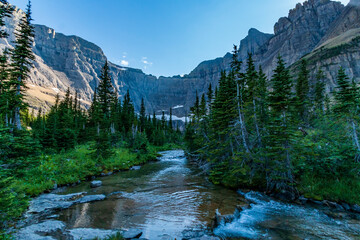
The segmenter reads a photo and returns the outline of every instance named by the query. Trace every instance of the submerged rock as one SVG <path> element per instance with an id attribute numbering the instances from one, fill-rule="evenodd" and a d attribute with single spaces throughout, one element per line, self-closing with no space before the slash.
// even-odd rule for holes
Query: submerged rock
<path id="1" fill-rule="evenodd" d="M 126 239 L 133 239 L 140 238 L 141 234 L 142 236 L 142 231 L 139 229 L 129 229 L 129 230 L 123 233 L 123 238 Z"/>
<path id="2" fill-rule="evenodd" d="M 341 202 L 341 206 L 347 211 L 350 211 L 351 210 L 351 206 L 350 208 L 349 204 L 343 202 L 342 204 Z"/>
<path id="3" fill-rule="evenodd" d="M 73 205 L 73 201 L 78 198 L 83 196 L 86 192 L 80 192 L 82 193 L 77 193 L 65 195 L 49 194 L 44 194 L 32 200 L 29 208 L 28 213 L 42 213 L 46 211 L 53 210 L 64 209 L 68 208 Z"/>
<path id="4" fill-rule="evenodd" d="M 220 240 L 220 238 L 213 236 L 203 235 L 205 236 L 203 236 L 199 238 L 195 238 L 189 240 Z"/>
<path id="5" fill-rule="evenodd" d="M 212 226 L 212 228 L 215 228 L 220 225 L 232 222 L 235 218 L 235 214 L 240 216 L 241 213 L 239 209 L 237 209 L 236 211 L 235 209 L 234 215 L 228 214 L 230 215 L 221 215 L 217 209 L 215 215 L 214 220 Z"/>
<path id="6" fill-rule="evenodd" d="M 131 170 L 140 170 L 141 168 L 141 166 L 134 166 L 129 169 Z"/>
<path id="7" fill-rule="evenodd" d="M 55 238 L 48 236 L 44 236 L 42 235 L 47 235 L 58 232 L 63 232 L 65 228 L 65 224 L 63 222 L 54 220 L 50 220 L 45 222 L 28 226 L 19 230 L 20 231 L 15 234 L 15 238 L 18 240 L 52 240 Z"/>
<path id="8" fill-rule="evenodd" d="M 354 205 L 352 205 L 351 208 L 352 211 L 358 213 L 360 213 L 360 206 L 356 204 Z"/>
<path id="9" fill-rule="evenodd" d="M 75 203 L 84 203 L 96 201 L 100 201 L 105 199 L 106 197 L 105 195 L 101 194 L 97 195 L 91 195 L 85 196 L 75 201 Z"/>
<path id="10" fill-rule="evenodd" d="M 205 235 L 204 231 L 202 230 L 185 230 L 182 232 L 183 238 L 183 239 L 188 240 L 193 239 L 197 239 Z"/>
<path id="11" fill-rule="evenodd" d="M 303 196 L 301 196 L 297 199 L 301 202 L 300 203 L 304 205 L 305 204 L 308 202 L 308 199 Z"/>
<path id="12" fill-rule="evenodd" d="M 340 211 L 344 211 L 344 207 L 339 204 L 338 203 L 325 200 L 322 202 L 327 206 L 331 208 L 333 208 Z"/>
<path id="13" fill-rule="evenodd" d="M 102 181 L 96 180 L 98 181 L 92 181 L 90 184 L 91 188 L 96 188 L 101 186 L 102 185 Z"/>
<path id="14" fill-rule="evenodd" d="M 74 240 L 91 240 L 97 237 L 101 239 L 103 239 L 111 235 L 114 235 L 120 232 L 121 231 L 115 230 L 105 230 L 101 229 L 81 228 L 77 228 L 69 231 L 70 232 L 69 235 L 73 237 Z"/>

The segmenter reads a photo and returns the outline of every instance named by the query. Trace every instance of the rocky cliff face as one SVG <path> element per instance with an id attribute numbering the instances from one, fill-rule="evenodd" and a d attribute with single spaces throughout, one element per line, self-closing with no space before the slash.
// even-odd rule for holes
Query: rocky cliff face
<path id="1" fill-rule="evenodd" d="M 314 49 L 328 30 L 333 21 L 338 18 L 344 8 L 341 3 L 328 0 L 310 0 L 301 4 L 297 4 L 295 8 L 290 11 L 288 17 L 283 17 L 275 24 L 274 29 L 275 34 L 260 50 L 256 55 L 256 58 L 263 67 L 268 76 L 272 75 L 272 70 L 275 65 L 277 56 L 280 54 L 287 64 L 291 65 L 305 55 Z"/>
<path id="2" fill-rule="evenodd" d="M 255 59 L 270 77 L 276 62 L 276 58 L 279 54 L 283 56 L 286 62 L 294 67 L 299 59 L 306 55 L 312 63 L 311 67 L 314 71 L 320 66 L 332 72 L 328 74 L 329 89 L 333 86 L 338 65 L 342 65 L 347 68 L 352 77 L 359 78 L 360 74 L 359 53 L 359 47 L 356 43 L 357 29 L 360 23 L 359 12 L 359 0 L 353 0 L 346 8 L 338 2 L 327 0 L 309 0 L 291 9 L 287 17 L 280 18 L 274 27 L 274 34 L 266 34 L 254 29 L 250 29 L 247 37 L 240 42 L 239 53 L 240 60 L 246 61 L 248 51 L 253 53 Z M 79 92 L 84 105 L 88 105 L 92 97 L 93 91 L 99 80 L 99 75 L 106 58 L 100 47 L 81 38 L 74 36 L 66 36 L 46 26 L 35 25 L 36 33 L 34 48 L 36 58 L 29 82 L 29 102 L 36 108 L 42 107 L 47 108 L 53 103 L 56 93 L 63 94 L 68 87 Z M 171 107 L 175 108 L 173 113 L 179 117 L 183 117 L 193 103 L 196 91 L 201 94 L 206 92 L 209 84 L 216 85 L 220 76 L 221 70 L 227 70 L 232 56 L 228 53 L 224 57 L 200 63 L 191 73 L 182 77 L 162 77 L 158 78 L 145 74 L 140 70 L 118 66 L 111 63 L 110 67 L 114 85 L 118 90 L 121 97 L 129 90 L 136 107 L 139 108 L 141 97 L 145 99 L 149 113 L 156 111 L 159 115 L 162 110 L 166 111 Z M 7 31 L 12 33 L 22 14 L 22 10 L 16 9 L 14 17 L 7 20 Z M 1 47 L 12 47 L 13 34 L 8 40 L 0 42 Z M 42 104 L 45 100 L 46 104 Z"/>
<path id="3" fill-rule="evenodd" d="M 349 4 L 344 8 L 341 14 L 331 25 L 325 36 L 321 40 L 319 45 L 323 44 L 323 43 L 344 33 L 351 29 L 360 28 L 360 0 L 351 0 Z"/>

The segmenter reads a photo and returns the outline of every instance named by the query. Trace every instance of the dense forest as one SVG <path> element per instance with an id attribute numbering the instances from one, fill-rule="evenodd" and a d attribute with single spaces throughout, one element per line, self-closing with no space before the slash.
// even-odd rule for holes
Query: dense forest
<path id="1" fill-rule="evenodd" d="M 360 148 L 358 136 L 359 126 L 359 86 L 347 77 L 345 69 L 339 67 L 336 91 L 326 94 L 324 74 L 320 68 L 316 76 L 310 76 L 306 59 L 302 60 L 296 76 L 292 76 L 281 56 L 278 57 L 277 66 L 271 78 L 267 79 L 261 68 L 256 69 L 251 53 L 245 63 L 238 61 L 238 50 L 234 46 L 231 71 L 222 73 L 219 85 L 214 92 L 210 85 L 207 96 L 197 97 L 194 105 L 191 110 L 191 122 L 187 126 L 185 138 L 188 150 L 193 157 L 210 162 L 210 178 L 214 183 L 236 188 L 241 187 L 259 189 L 287 200 L 293 200 L 301 194 L 318 200 L 325 199 L 355 203 L 359 202 L 358 193 L 360 189 L 359 173 L 360 167 L 359 158 Z M 244 72 L 240 71 L 242 64 L 247 65 Z"/>
<path id="2" fill-rule="evenodd" d="M 34 34 L 32 23 L 30 0 L 26 14 L 20 21 L 18 30 L 14 33 L 16 37 L 15 49 L 5 49 L 0 57 L 0 204 L 0 239 L 5 228 L 10 226 L 23 212 L 27 208 L 29 197 L 57 187 L 59 185 L 75 183 L 88 177 L 102 173 L 128 169 L 134 165 L 144 163 L 157 157 L 157 150 L 171 148 L 170 144 L 179 144 L 182 136 L 177 124 L 172 121 L 171 110 L 169 122 L 165 117 L 164 111 L 161 120 L 156 119 L 155 113 L 151 116 L 146 114 L 145 104 L 142 100 L 140 114 L 136 114 L 129 92 L 121 100 L 112 84 L 108 63 L 105 63 L 100 76 L 101 81 L 97 85 L 91 106 L 87 110 L 82 106 L 77 93 L 71 93 L 70 88 L 62 99 L 57 95 L 56 102 L 49 112 L 45 113 L 39 108 L 36 115 L 30 110 L 25 98 L 26 84 L 34 56 L 32 49 Z M 1 0 L 0 13 L 0 28 L 5 25 L 4 19 L 11 16 L 13 9 L 5 0 Z M 9 37 L 5 30 L 0 30 L 0 38 Z"/>
<path id="3" fill-rule="evenodd" d="M 157 119 L 155 112 L 149 116 L 143 99 L 137 114 L 129 92 L 121 98 L 113 85 L 108 62 L 104 64 L 95 88 L 91 105 L 88 109 L 82 104 L 78 93 L 68 89 L 65 96 L 57 95 L 55 103 L 48 112 L 30 107 L 26 100 L 27 80 L 35 57 L 33 53 L 34 29 L 32 22 L 31 1 L 14 34 L 16 39 L 14 48 L 3 50 L 0 56 L 0 239 L 7 239 L 6 230 L 13 226 L 27 208 L 30 198 L 65 185 L 75 184 L 101 174 L 129 169 L 133 166 L 143 164 L 158 157 L 157 151 L 184 147 L 188 156 L 200 164 L 208 165 L 210 182 L 235 189 L 242 188 L 259 190 L 286 201 L 293 201 L 302 195 L 317 200 L 326 199 L 360 205 L 360 145 L 359 141 L 360 113 L 360 89 L 357 83 L 348 77 L 345 69 L 339 67 L 337 75 L 337 86 L 334 92 L 327 92 L 325 74 L 320 68 L 315 76 L 311 76 L 306 59 L 301 60 L 300 67 L 295 74 L 290 71 L 280 55 L 272 75 L 269 79 L 249 54 L 246 62 L 239 61 L 239 49 L 234 45 L 230 72 L 223 71 L 217 86 L 209 85 L 207 94 L 197 95 L 191 110 L 190 121 L 185 123 L 184 134 L 172 119 L 172 108 L 169 121 L 163 110 L 161 119 Z M 0 0 L 0 38 L 6 39 L 9 34 L 4 30 L 5 19 L 10 17 L 15 9 L 5 0 Z"/>

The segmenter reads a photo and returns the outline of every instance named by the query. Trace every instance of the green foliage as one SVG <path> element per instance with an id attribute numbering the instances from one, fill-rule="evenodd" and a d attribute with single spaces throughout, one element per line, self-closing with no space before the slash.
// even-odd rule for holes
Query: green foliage
<path id="1" fill-rule="evenodd" d="M 261 189 L 269 192 L 285 194 L 293 199 L 300 193 L 319 199 L 324 198 L 358 204 L 360 200 L 357 194 L 359 190 L 360 156 L 360 146 L 358 137 L 359 125 L 359 88 L 355 82 L 350 82 L 343 68 L 339 69 L 337 90 L 334 94 L 334 101 L 330 102 L 330 96 L 325 94 L 325 87 L 323 71 L 317 73 L 315 86 L 310 86 L 309 82 L 312 77 L 307 69 L 307 61 L 302 61 L 295 88 L 289 70 L 280 56 L 272 78 L 268 81 L 261 67 L 257 71 L 250 53 L 246 65 L 245 71 L 241 72 L 242 67 L 238 55 L 238 49 L 234 47 L 231 69 L 228 73 L 222 72 L 215 94 L 203 116 L 197 116 L 197 108 L 201 109 L 198 96 L 192 109 L 193 117 L 191 122 L 187 124 L 184 140 L 188 152 L 202 161 L 207 160 L 210 165 L 210 180 L 215 183 L 235 188 L 242 187 Z"/>
<path id="2" fill-rule="evenodd" d="M 94 159 L 98 159 L 101 158 L 106 159 L 110 157 L 114 154 L 111 144 L 110 138 L 110 134 L 106 131 L 100 131 L 99 135 L 96 135 L 94 144 L 92 146 L 92 152 L 91 154 Z"/>
<path id="3" fill-rule="evenodd" d="M 15 33 L 16 38 L 15 45 L 14 49 L 11 50 L 11 71 L 10 78 L 8 82 L 10 94 L 9 96 L 10 108 L 12 111 L 14 118 L 14 124 L 18 130 L 22 129 L 20 118 L 20 110 L 26 108 L 27 105 L 24 100 L 24 92 L 26 88 L 25 81 L 29 76 L 30 68 L 35 57 L 32 51 L 32 47 L 34 39 L 34 27 L 31 22 L 32 22 L 31 11 L 31 3 L 29 0 L 27 7 L 26 13 L 20 20 L 19 24 Z"/>
<path id="4" fill-rule="evenodd" d="M 92 240 L 121 240 L 125 239 L 120 235 L 122 234 L 118 233 L 117 234 L 109 236 L 105 237 L 107 238 L 101 239 L 97 237 Z"/>
<path id="5" fill-rule="evenodd" d="M 309 98 L 310 87 L 309 84 L 309 72 L 307 69 L 307 62 L 304 58 L 301 63 L 300 72 L 299 72 L 295 88 L 296 88 L 296 104 L 298 115 L 300 121 L 306 124 L 308 123 L 309 113 L 309 103 L 310 105 Z"/>
<path id="6" fill-rule="evenodd" d="M 147 139 L 147 137 L 145 133 L 137 133 L 129 140 L 128 144 L 128 148 L 135 152 L 137 152 L 143 154 L 147 153 L 148 151 L 148 147 L 149 143 Z"/>
<path id="7" fill-rule="evenodd" d="M 8 175 L 10 175 L 9 171 L 5 171 L 1 166 L 0 173 L 0 230 L 0 237 L 1 239 L 4 233 L 2 230 L 6 228 L 10 224 L 12 220 L 17 218 L 21 216 L 21 215 L 26 209 L 28 205 L 28 199 L 25 194 L 20 191 L 13 185 L 14 179 Z"/>

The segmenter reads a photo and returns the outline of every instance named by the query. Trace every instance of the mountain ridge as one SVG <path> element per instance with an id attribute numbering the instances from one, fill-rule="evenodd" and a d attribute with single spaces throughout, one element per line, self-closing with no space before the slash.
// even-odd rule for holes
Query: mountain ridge
<path id="1" fill-rule="evenodd" d="M 257 65 L 261 64 L 266 74 L 271 77 L 277 55 L 281 54 L 289 66 L 294 65 L 300 59 L 316 50 L 325 39 L 331 40 L 330 31 L 336 35 L 342 34 L 338 29 L 344 23 L 341 18 L 350 19 L 355 28 L 360 21 L 354 18 L 350 13 L 359 11 L 359 7 L 353 5 L 360 0 L 352 0 L 351 5 L 344 7 L 341 3 L 328 0 L 308 0 L 290 10 L 288 16 L 280 18 L 274 25 L 274 34 L 267 34 L 251 28 L 245 38 L 240 41 L 239 58 L 245 63 L 248 52 L 252 53 Z M 63 94 L 68 87 L 78 91 L 84 105 L 88 105 L 92 98 L 93 92 L 98 82 L 101 69 L 107 58 L 101 48 L 95 44 L 75 35 L 68 36 L 58 32 L 44 25 L 35 25 L 35 37 L 34 52 L 37 56 L 28 82 L 48 97 L 44 106 L 37 104 L 31 105 L 36 109 L 43 108 L 48 109 L 57 93 Z M 129 90 L 137 110 L 139 110 L 141 98 L 145 100 L 148 113 L 166 111 L 171 107 L 178 106 L 184 106 L 174 109 L 173 113 L 179 117 L 186 115 L 195 98 L 196 90 L 200 94 L 205 93 L 210 83 L 216 86 L 222 70 L 229 70 L 229 64 L 231 60 L 231 54 L 227 53 L 222 57 L 201 62 L 194 70 L 184 76 L 158 77 L 146 74 L 142 70 L 119 66 L 110 62 L 110 68 L 114 86 L 122 97 Z M 23 12 L 17 8 L 13 18 L 7 20 L 7 29 L 11 33 Z M 11 38 L 0 43 L 2 47 L 11 47 Z M 36 96 L 29 94 L 29 103 L 41 101 Z M 357 77 L 357 71 L 350 70 L 350 77 Z M 334 84 L 334 76 L 330 75 L 329 83 Z M 343 58 L 337 62 L 346 64 L 347 59 Z M 357 64 L 354 68 L 360 68 Z M 358 59 L 355 53 L 354 58 Z"/>

